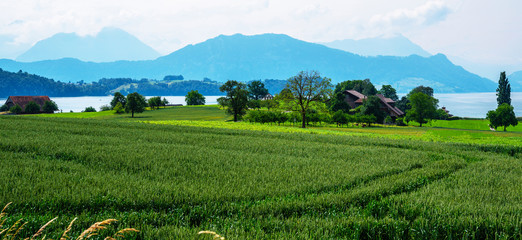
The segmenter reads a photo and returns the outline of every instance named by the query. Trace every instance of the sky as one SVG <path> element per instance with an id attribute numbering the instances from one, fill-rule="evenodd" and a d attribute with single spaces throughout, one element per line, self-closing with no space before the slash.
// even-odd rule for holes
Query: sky
<path id="1" fill-rule="evenodd" d="M 454 62 L 473 72 L 498 78 L 499 71 L 504 70 L 508 73 L 522 69 L 522 0 L 393 0 L 343 0 L 175 0 L 1 0 L 0 5 L 0 57 L 13 59 L 28 49 L 38 41 L 62 32 L 74 32 L 80 35 L 96 35 L 103 27 L 117 27 L 129 32 L 162 54 L 168 54 L 188 44 L 198 43 L 222 34 L 228 35 L 238 33 L 249 35 L 265 33 L 280 33 L 311 42 L 326 42 L 345 39 L 357 39 L 392 36 L 402 34 L 432 54 L 444 53 Z"/>

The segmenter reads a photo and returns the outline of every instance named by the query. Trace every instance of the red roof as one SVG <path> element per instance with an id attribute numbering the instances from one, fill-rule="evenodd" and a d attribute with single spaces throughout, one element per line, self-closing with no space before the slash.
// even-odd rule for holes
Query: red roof
<path id="1" fill-rule="evenodd" d="M 51 101 L 49 97 L 47 96 L 9 96 L 6 102 L 6 103 L 8 106 L 10 102 L 11 103 L 14 105 L 18 105 L 23 109 L 25 109 L 25 105 L 30 102 L 32 101 L 36 103 L 42 107 L 46 101 Z"/>

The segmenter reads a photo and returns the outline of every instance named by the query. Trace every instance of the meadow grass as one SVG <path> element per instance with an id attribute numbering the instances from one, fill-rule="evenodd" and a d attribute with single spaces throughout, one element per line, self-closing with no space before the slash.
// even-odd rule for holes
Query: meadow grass
<path id="1" fill-rule="evenodd" d="M 364 239 L 368 238 L 405 239 L 471 238 L 482 239 L 518 239 L 522 228 L 522 173 L 522 147 L 516 145 L 418 141 L 414 130 L 407 138 L 371 137 L 379 131 L 391 131 L 390 128 L 372 128 L 345 133 L 322 128 L 292 131 L 299 128 L 269 126 L 264 130 L 248 129 L 260 126 L 244 123 L 236 124 L 240 128 L 218 127 L 229 122 L 207 121 L 200 126 L 183 124 L 149 124 L 116 120 L 0 116 L 0 190 L 0 204 L 12 202 L 6 223 L 10 226 L 22 217 L 27 223 L 20 233 L 24 236 L 37 232 L 42 225 L 55 217 L 60 217 L 46 229 L 48 236 L 60 236 L 73 218 L 78 217 L 69 235 L 78 236 L 94 222 L 116 218 L 115 229 L 134 228 L 141 230 L 131 238 L 142 239 L 189 239 L 211 237 L 197 234 L 206 229 L 229 239 Z M 116 230 L 111 230 L 108 235 L 116 234 Z"/>

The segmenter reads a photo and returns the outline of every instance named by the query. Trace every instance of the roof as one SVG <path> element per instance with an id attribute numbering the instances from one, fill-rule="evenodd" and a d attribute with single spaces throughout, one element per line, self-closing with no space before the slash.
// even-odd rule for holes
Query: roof
<path id="1" fill-rule="evenodd" d="M 404 112 L 403 112 L 399 109 L 396 107 L 390 105 L 389 103 L 394 103 L 394 101 L 388 98 L 386 98 L 381 94 L 376 94 L 376 96 L 380 98 L 382 102 L 390 111 L 394 112 L 397 116 L 401 116 L 404 115 Z M 389 100 L 391 101 L 388 101 Z"/>
<path id="2" fill-rule="evenodd" d="M 18 105 L 23 109 L 25 109 L 25 105 L 30 102 L 32 101 L 38 104 L 38 105 L 43 106 L 46 101 L 51 101 L 49 97 L 47 96 L 9 96 L 6 102 L 6 104 L 11 101 L 14 105 Z"/>
<path id="3" fill-rule="evenodd" d="M 346 90 L 345 93 L 348 93 L 360 99 L 365 99 L 366 97 L 366 96 L 362 94 L 355 90 Z"/>

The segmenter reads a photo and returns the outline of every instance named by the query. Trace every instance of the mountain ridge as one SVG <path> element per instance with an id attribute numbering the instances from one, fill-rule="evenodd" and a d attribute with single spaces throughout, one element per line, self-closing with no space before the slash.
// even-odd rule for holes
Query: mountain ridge
<path id="1" fill-rule="evenodd" d="M 303 70 L 317 70 L 324 76 L 332 78 L 333 83 L 354 79 L 370 79 L 375 85 L 390 84 L 400 92 L 406 92 L 419 85 L 427 85 L 433 87 L 436 92 L 495 92 L 496 84 L 488 79 L 477 76 L 450 62 L 445 55 L 439 54 L 428 57 L 412 55 L 406 57 L 388 56 L 365 57 L 319 44 L 302 41 L 283 34 L 264 34 L 248 36 L 240 34 L 233 35 L 220 35 L 200 43 L 189 45 L 172 53 L 154 60 L 138 61 L 122 61 L 103 63 L 86 62 L 70 59 L 64 59 L 27 63 L 5 60 L 0 60 L 0 67 L 10 71 L 22 70 L 63 81 L 75 81 L 83 80 L 90 82 L 103 78 L 139 78 L 160 79 L 166 75 L 179 74 L 191 79 L 202 79 L 206 77 L 218 81 L 234 80 L 247 81 L 255 79 L 287 79 Z"/>
<path id="2" fill-rule="evenodd" d="M 120 29 L 107 27 L 102 29 L 96 36 L 80 36 L 75 33 L 58 33 L 49 38 L 37 42 L 34 46 L 16 58 L 16 61 L 26 62 L 30 62 L 48 60 L 56 60 L 64 58 L 75 58 L 83 61 L 92 62 L 111 62 L 121 60 L 139 60 L 154 59 L 161 56 L 158 52 L 132 35 Z"/>

